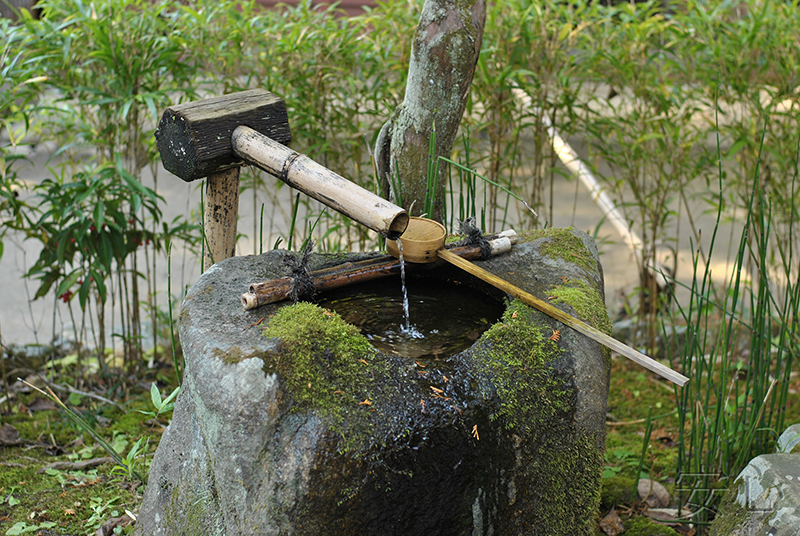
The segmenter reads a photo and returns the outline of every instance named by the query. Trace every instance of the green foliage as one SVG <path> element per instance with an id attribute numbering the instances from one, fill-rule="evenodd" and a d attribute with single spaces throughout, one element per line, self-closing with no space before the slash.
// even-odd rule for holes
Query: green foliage
<path id="1" fill-rule="evenodd" d="M 749 203 L 732 276 L 720 293 L 715 293 L 708 268 L 701 269 L 696 255 L 690 304 L 679 308 L 680 318 L 690 329 L 681 354 L 682 372 L 692 378 L 692 382 L 677 395 L 681 434 L 678 472 L 692 496 L 692 506 L 701 507 L 700 521 L 706 521 L 708 508 L 716 505 L 718 498 L 713 492 L 714 485 L 728 485 L 754 456 L 774 451 L 775 441 L 786 425 L 785 414 L 791 377 L 797 354 L 796 334 L 800 299 L 796 265 L 789 251 L 780 250 L 783 273 L 770 270 L 770 234 L 773 227 L 773 204 L 764 194 L 756 168 L 752 182 Z M 748 282 L 742 275 L 748 264 L 756 267 Z M 790 222 L 800 221 L 800 215 L 794 207 Z M 714 238 L 708 254 L 712 257 Z M 721 218 L 721 207 L 717 217 L 718 225 Z"/>
<path id="2" fill-rule="evenodd" d="M 25 522 L 18 522 L 6 531 L 6 536 L 13 536 L 37 532 L 43 529 L 49 529 L 57 526 L 57 523 L 53 522 L 43 522 L 39 524 L 29 524 Z"/>
<path id="3" fill-rule="evenodd" d="M 677 536 L 680 534 L 670 527 L 660 524 L 645 516 L 638 517 L 630 521 L 624 533 L 625 536 Z"/>

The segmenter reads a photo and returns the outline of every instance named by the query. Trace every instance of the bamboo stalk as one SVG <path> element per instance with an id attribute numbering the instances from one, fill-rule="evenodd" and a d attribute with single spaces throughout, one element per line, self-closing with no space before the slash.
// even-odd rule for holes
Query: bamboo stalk
<path id="1" fill-rule="evenodd" d="M 484 269 L 452 253 L 446 249 L 442 249 L 437 254 L 442 259 L 487 282 L 570 327 L 582 334 L 598 342 L 679 386 L 685 385 L 690 379 L 600 331 L 586 323 L 568 314 Z"/>
<path id="2" fill-rule="evenodd" d="M 390 239 L 394 239 L 401 235 L 408 224 L 409 217 L 406 211 L 326 168 L 313 160 L 242 124 L 234 130 L 230 140 L 235 154 L 273 175 L 292 187 Z"/>
<path id="3" fill-rule="evenodd" d="M 329 268 L 315 271 L 310 274 L 315 290 L 319 292 L 387 276 L 400 274 L 400 261 L 393 256 L 387 255 L 359 262 L 348 262 Z M 294 286 L 294 279 L 290 276 L 264 282 L 254 283 L 250 285 L 247 293 L 242 294 L 241 299 L 244 310 L 250 310 L 260 306 L 285 300 L 289 298 Z M 516 234 L 512 231 L 505 231 L 488 240 L 492 248 L 491 255 L 498 255 L 510 251 L 512 245 L 516 240 Z M 477 246 L 465 246 L 448 250 L 457 256 L 470 259 L 478 259 L 481 255 L 481 249 Z"/>

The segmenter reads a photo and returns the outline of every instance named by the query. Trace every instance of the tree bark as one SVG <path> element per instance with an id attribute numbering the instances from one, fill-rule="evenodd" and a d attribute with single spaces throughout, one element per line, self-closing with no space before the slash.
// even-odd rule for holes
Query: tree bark
<path id="1" fill-rule="evenodd" d="M 435 131 L 435 158 L 442 156 L 449 157 L 466 103 L 475 68 L 481 48 L 486 12 L 486 0 L 425 0 L 412 46 L 406 90 L 404 100 L 380 131 L 376 143 L 375 158 L 384 195 L 398 202 L 396 190 L 389 185 L 400 184 L 400 204 L 414 215 L 420 215 L 424 210 L 426 194 L 434 194 L 433 211 L 428 217 L 437 220 L 443 219 L 445 172 L 446 166 L 440 165 L 436 185 L 432 192 L 428 192 L 428 176 L 431 134 Z"/>

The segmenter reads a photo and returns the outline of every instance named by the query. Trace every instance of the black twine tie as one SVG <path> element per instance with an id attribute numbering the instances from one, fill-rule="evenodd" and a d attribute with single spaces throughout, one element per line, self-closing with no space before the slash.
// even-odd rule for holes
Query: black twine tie
<path id="1" fill-rule="evenodd" d="M 309 240 L 302 250 L 299 255 L 289 255 L 284 257 L 283 261 L 289 272 L 288 276 L 292 278 L 293 284 L 289 299 L 294 303 L 303 300 L 310 300 L 313 296 L 315 292 L 315 287 L 308 266 L 311 254 L 314 246 L 314 242 Z"/>
<path id="2" fill-rule="evenodd" d="M 484 237 L 481 229 L 476 226 L 476 221 L 474 217 L 470 217 L 465 220 L 460 222 L 459 233 L 465 236 L 465 238 L 455 243 L 454 247 L 474 246 L 480 248 L 481 252 L 481 260 L 485 260 L 491 257 L 492 248 L 490 242 Z"/>

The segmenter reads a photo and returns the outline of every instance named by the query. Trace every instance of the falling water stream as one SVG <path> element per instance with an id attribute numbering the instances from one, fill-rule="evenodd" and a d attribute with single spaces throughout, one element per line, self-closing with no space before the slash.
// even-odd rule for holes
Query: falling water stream
<path id="1" fill-rule="evenodd" d="M 401 285 L 403 297 L 403 307 L 405 324 L 401 328 L 402 333 L 408 337 L 420 339 L 424 338 L 424 334 L 423 334 L 411 324 L 410 317 L 410 312 L 407 288 L 406 283 L 405 264 L 403 256 L 403 247 L 401 239 L 397 238 L 396 242 L 398 246 L 401 275 Z"/>

